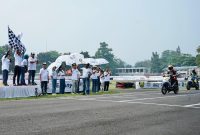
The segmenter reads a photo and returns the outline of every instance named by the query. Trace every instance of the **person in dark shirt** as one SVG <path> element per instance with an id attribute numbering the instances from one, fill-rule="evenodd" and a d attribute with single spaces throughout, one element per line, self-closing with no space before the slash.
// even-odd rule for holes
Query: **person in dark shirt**
<path id="1" fill-rule="evenodd" d="M 177 74 L 176 69 L 175 71 L 172 65 L 169 65 L 168 68 L 168 72 L 167 73 L 170 77 L 171 84 L 173 85 L 175 82 L 178 86 Z"/>

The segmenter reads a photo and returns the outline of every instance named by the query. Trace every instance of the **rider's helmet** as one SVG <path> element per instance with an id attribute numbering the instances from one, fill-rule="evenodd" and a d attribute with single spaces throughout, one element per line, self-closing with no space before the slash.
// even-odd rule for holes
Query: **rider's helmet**
<path id="1" fill-rule="evenodd" d="M 173 66 L 172 65 L 168 65 L 168 70 L 172 70 L 173 68 Z"/>
<path id="2" fill-rule="evenodd" d="M 194 68 L 192 71 L 192 73 L 194 73 L 195 75 L 196 72 Z"/>

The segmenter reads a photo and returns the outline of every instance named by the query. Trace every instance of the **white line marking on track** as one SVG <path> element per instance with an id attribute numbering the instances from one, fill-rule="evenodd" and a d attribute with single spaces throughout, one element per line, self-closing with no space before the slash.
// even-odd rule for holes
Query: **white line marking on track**
<path id="1" fill-rule="evenodd" d="M 139 98 L 131 100 L 126 100 L 116 101 L 118 102 L 126 102 L 141 101 L 147 100 L 162 99 L 170 98 L 179 97 L 184 97 L 190 95 L 200 95 L 200 93 L 195 93 L 197 94 L 191 94 L 181 95 L 167 96 L 158 97 L 148 98 Z M 98 97 L 94 98 L 81 98 L 77 100 L 90 100 L 105 101 L 114 101 L 116 100 L 109 100 L 111 99 L 105 100 L 107 99 L 100 99 L 103 97 Z M 108 97 L 105 98 L 116 98 L 112 96 Z M 120 98 L 124 98 L 122 95 Z"/>
<path id="2" fill-rule="evenodd" d="M 200 103 L 195 104 L 185 105 L 185 107 L 192 107 L 200 105 Z"/>
<path id="3" fill-rule="evenodd" d="M 163 106 L 174 107 L 189 108 L 194 108 L 199 109 L 200 107 L 191 106 L 187 106 L 187 107 L 184 105 L 179 105 L 165 104 L 153 103 L 139 102 L 132 102 L 127 100 L 126 102 L 126 100 L 122 101 L 107 100 L 93 100 L 95 101 L 106 102 L 121 103 L 137 104 L 148 105 L 152 105 Z"/>
<path id="4" fill-rule="evenodd" d="M 200 93 L 193 93 L 184 95 L 166 96 L 162 97 L 148 98 L 142 98 L 131 100 L 118 100 L 120 101 L 112 100 L 107 99 L 109 100 L 107 100 L 95 98 L 88 98 L 76 99 L 79 100 L 86 100 L 91 101 L 89 100 L 104 102 L 122 103 L 140 104 L 147 105 L 153 105 L 162 106 L 175 107 L 190 108 L 197 108 L 199 109 L 200 107 L 197 107 L 197 105 L 200 105 L 200 103 L 188 105 L 179 105 L 165 104 L 153 103 L 149 102 L 151 103 L 147 102 L 149 103 L 145 102 L 134 102 L 137 101 L 149 100 L 158 99 L 170 98 L 177 97 L 184 97 L 190 95 L 194 95 L 198 94 L 199 95 Z"/>

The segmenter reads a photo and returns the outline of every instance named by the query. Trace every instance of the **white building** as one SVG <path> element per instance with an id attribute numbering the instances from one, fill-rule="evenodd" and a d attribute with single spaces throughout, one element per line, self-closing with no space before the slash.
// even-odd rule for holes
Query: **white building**
<path id="1" fill-rule="evenodd" d="M 145 67 L 134 67 L 132 68 L 116 68 L 116 74 L 119 76 L 130 76 L 139 75 L 143 75 L 149 73 L 150 73 L 150 69 Z"/>

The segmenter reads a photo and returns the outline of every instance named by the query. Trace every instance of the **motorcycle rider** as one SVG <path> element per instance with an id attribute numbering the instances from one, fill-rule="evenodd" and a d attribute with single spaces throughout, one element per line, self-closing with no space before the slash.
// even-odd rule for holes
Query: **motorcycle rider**
<path id="1" fill-rule="evenodd" d="M 172 85 L 175 83 L 177 84 L 175 85 L 178 85 L 177 74 L 176 70 L 174 70 L 173 65 L 169 65 L 168 68 L 168 72 L 167 73 L 170 77 L 170 81 Z"/>
<path id="2" fill-rule="evenodd" d="M 196 69 L 193 69 L 191 75 L 191 79 L 194 83 L 195 79 L 196 79 L 198 83 L 198 76 L 196 71 L 194 70 Z"/>

